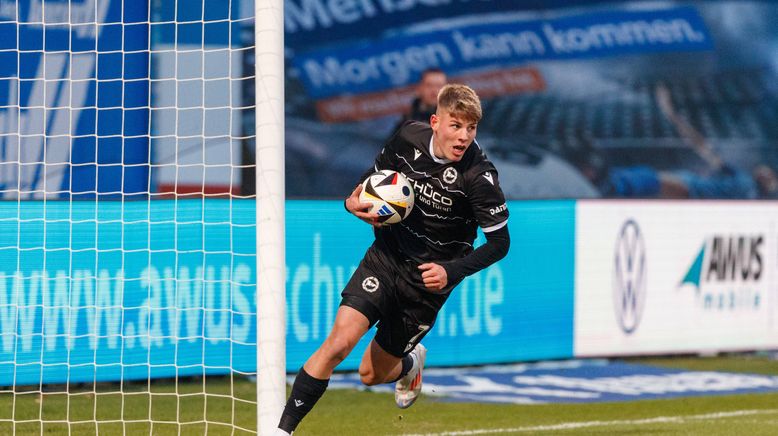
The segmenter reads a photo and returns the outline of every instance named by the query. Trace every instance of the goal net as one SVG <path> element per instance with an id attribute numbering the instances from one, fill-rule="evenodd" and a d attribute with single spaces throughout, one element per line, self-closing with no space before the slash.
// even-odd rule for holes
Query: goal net
<path id="1" fill-rule="evenodd" d="M 247 0 L 207 1 L 203 0 L 4 0 L 0 2 L 0 199 L 0 311 L 0 434 L 194 433 L 239 434 L 258 432 L 258 389 L 257 280 L 276 306 L 259 317 L 274 326 L 265 364 L 273 366 L 260 385 L 273 387 L 264 413 L 267 423 L 277 418 L 283 399 L 283 293 L 283 160 L 279 150 L 283 135 L 283 76 L 276 70 L 263 72 L 274 92 L 255 96 L 255 92 L 255 3 Z M 270 249 L 277 251 L 266 279 L 257 267 L 257 250 L 263 229 L 271 231 Z M 271 18 L 256 21 L 281 42 L 280 0 L 257 0 L 257 6 L 270 5 Z M 255 191 L 255 169 L 269 183 Z M 255 166 L 255 156 L 264 154 L 266 164 Z M 257 126 L 265 139 L 256 144 Z M 268 112 L 255 117 L 255 108 Z M 279 59 L 283 51 L 269 53 Z"/>

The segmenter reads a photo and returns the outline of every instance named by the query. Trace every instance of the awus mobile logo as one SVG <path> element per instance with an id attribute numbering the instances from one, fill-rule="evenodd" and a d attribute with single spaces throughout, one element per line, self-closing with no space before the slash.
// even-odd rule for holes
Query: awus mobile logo
<path id="1" fill-rule="evenodd" d="M 693 287 L 699 303 L 705 310 L 754 310 L 760 307 L 762 292 L 762 280 L 764 268 L 764 235 L 714 235 L 707 238 L 679 285 L 680 288 Z"/>
<path id="2" fill-rule="evenodd" d="M 616 318 L 622 330 L 627 334 L 633 333 L 639 325 L 644 311 L 646 296 L 646 248 L 644 239 L 639 226 L 635 220 L 629 219 L 623 224 L 616 241 L 613 269 L 613 300 Z"/>

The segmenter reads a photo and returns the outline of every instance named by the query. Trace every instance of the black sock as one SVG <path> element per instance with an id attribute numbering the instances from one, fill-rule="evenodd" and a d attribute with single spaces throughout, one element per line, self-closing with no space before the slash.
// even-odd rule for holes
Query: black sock
<path id="1" fill-rule="evenodd" d="M 403 357 L 402 362 L 402 367 L 399 376 L 392 382 L 395 382 L 406 376 L 413 366 L 413 359 L 410 354 Z"/>
<path id="2" fill-rule="evenodd" d="M 295 430 L 299 423 L 313 407 L 318 400 L 324 393 L 328 385 L 329 379 L 323 380 L 314 378 L 305 372 L 304 368 L 301 368 L 297 375 L 293 384 L 291 392 L 278 426 L 280 428 L 291 434 Z"/>

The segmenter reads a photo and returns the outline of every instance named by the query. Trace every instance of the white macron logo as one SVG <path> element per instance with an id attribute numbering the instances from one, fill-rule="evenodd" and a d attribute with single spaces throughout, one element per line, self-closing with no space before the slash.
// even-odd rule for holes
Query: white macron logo
<path id="1" fill-rule="evenodd" d="M 421 153 L 421 151 L 417 149 L 415 149 L 414 152 L 414 160 L 416 160 L 420 157 Z"/>
<path id="2" fill-rule="evenodd" d="M 300 400 L 296 399 L 295 398 L 294 402 L 297 408 L 298 407 L 299 407 L 304 404 L 304 402 Z"/>
<path id="3" fill-rule="evenodd" d="M 493 186 L 494 184 L 494 182 L 493 177 L 490 172 L 485 172 L 483 175 L 483 177 L 487 179 Z"/>
<path id="4" fill-rule="evenodd" d="M 362 283 L 362 287 L 365 291 L 370 293 L 375 292 L 378 288 L 380 283 L 379 283 L 378 279 L 372 276 L 365 278 Z"/>

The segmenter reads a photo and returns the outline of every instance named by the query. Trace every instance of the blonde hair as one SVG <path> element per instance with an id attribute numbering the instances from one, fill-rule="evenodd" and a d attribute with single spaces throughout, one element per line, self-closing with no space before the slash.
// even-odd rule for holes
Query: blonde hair
<path id="1" fill-rule="evenodd" d="M 459 84 L 447 84 L 438 92 L 438 103 L 437 105 L 438 111 L 442 110 L 446 111 L 452 115 L 464 118 L 477 123 L 482 119 L 482 111 L 480 99 L 474 90 L 467 85 Z"/>

